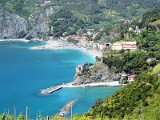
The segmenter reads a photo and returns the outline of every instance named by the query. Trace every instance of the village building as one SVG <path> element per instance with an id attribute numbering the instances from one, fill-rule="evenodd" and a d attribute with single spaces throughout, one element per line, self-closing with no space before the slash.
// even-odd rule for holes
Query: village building
<path id="1" fill-rule="evenodd" d="M 129 75 L 128 77 L 128 81 L 134 81 L 136 77 L 136 75 L 134 73 L 133 75 Z"/>
<path id="2" fill-rule="evenodd" d="M 134 80 L 135 82 L 136 76 L 135 74 L 128 74 L 123 71 L 121 74 L 121 78 L 119 82 L 121 83 L 119 84 L 124 84 L 133 82 Z"/>
<path id="3" fill-rule="evenodd" d="M 82 38 L 79 42 L 80 45 L 84 47 L 87 47 L 88 43 L 88 41 L 83 39 Z"/>
<path id="4" fill-rule="evenodd" d="M 138 26 L 137 25 L 135 29 L 134 30 L 131 26 L 128 30 L 129 32 L 133 32 L 137 34 L 140 34 L 141 32 L 141 28 L 140 30 Z"/>
<path id="5" fill-rule="evenodd" d="M 94 43 L 93 45 L 93 49 L 98 49 L 98 43 Z"/>
<path id="6" fill-rule="evenodd" d="M 52 36 L 48 36 L 48 40 L 53 40 L 55 38 Z"/>
<path id="7" fill-rule="evenodd" d="M 140 34 L 141 32 L 141 31 L 137 25 L 136 28 L 134 32 L 137 34 Z"/>
<path id="8" fill-rule="evenodd" d="M 76 70 L 76 74 L 80 74 L 84 73 L 84 71 L 90 68 L 93 64 L 89 63 L 84 63 L 86 64 L 81 64 L 77 66 Z"/>
<path id="9" fill-rule="evenodd" d="M 44 7 L 45 6 L 52 4 L 53 3 L 49 0 L 45 0 L 41 1 L 44 2 L 40 5 Z"/>
<path id="10" fill-rule="evenodd" d="M 145 61 L 148 63 L 155 61 L 156 61 L 156 58 L 149 58 Z"/>
<path id="11" fill-rule="evenodd" d="M 112 48 L 112 50 L 136 50 L 137 48 L 137 42 L 136 41 L 132 41 L 130 42 L 117 42 L 113 43 Z"/>
<path id="12" fill-rule="evenodd" d="M 123 71 L 120 76 L 119 84 L 127 84 L 127 82 L 128 74 Z"/>
<path id="13" fill-rule="evenodd" d="M 120 23 L 121 22 L 125 24 L 130 24 L 134 21 L 133 20 L 127 19 L 120 19 Z"/>
<path id="14" fill-rule="evenodd" d="M 98 49 L 101 50 L 107 49 L 110 48 L 111 44 L 106 42 L 107 43 L 98 43 Z"/>
<path id="15" fill-rule="evenodd" d="M 102 38 L 98 41 L 97 45 L 98 43 L 98 48 L 99 50 L 103 50 L 111 48 L 112 45 L 110 41 L 109 42 L 109 37 L 107 36 L 103 37 L 100 37 Z"/>
<path id="16" fill-rule="evenodd" d="M 94 48 L 93 47 L 95 43 L 94 41 L 85 41 L 85 43 L 86 43 L 84 47 L 90 48 Z"/>
<path id="17" fill-rule="evenodd" d="M 100 39 L 100 32 L 95 32 L 95 31 L 91 29 L 92 30 L 88 29 L 86 33 L 84 33 L 81 35 L 78 34 L 74 35 L 65 36 L 64 39 L 68 41 L 72 40 L 73 42 L 76 41 L 77 41 L 77 42 L 79 46 L 98 50 L 103 50 L 109 48 L 111 48 L 111 44 L 112 43 L 108 42 L 108 37 L 106 37 L 102 39 Z M 91 33 L 93 35 L 91 39 L 90 40 L 88 36 L 89 36 L 87 32 Z"/>
<path id="18" fill-rule="evenodd" d="M 128 82 L 129 84 L 134 81 L 135 81 L 136 77 L 136 75 L 134 74 L 130 75 L 128 75 Z"/>

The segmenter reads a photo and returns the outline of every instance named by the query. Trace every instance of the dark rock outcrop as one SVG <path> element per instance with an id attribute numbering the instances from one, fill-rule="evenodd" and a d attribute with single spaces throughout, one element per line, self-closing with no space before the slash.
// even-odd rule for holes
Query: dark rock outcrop
<path id="1" fill-rule="evenodd" d="M 87 69 L 83 69 L 83 71 L 84 72 L 81 72 L 77 71 L 75 77 L 74 84 L 77 85 L 91 83 L 102 82 L 117 81 L 119 80 L 121 76 L 119 76 L 121 75 L 116 73 L 115 74 L 114 69 L 112 69 L 102 63 L 97 63 L 95 64 L 90 66 L 88 70 L 88 67 Z M 83 68 L 83 65 L 81 65 L 76 68 L 79 68 L 81 66 Z"/>

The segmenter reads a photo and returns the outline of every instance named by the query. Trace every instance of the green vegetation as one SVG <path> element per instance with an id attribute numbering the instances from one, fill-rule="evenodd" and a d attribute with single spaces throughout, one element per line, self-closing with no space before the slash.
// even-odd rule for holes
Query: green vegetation
<path id="1" fill-rule="evenodd" d="M 0 115 L 0 120 L 15 120 L 15 116 L 13 115 L 2 113 L 4 114 Z M 16 117 L 16 120 L 25 120 L 25 118 L 21 113 L 20 115 Z"/>
<path id="2" fill-rule="evenodd" d="M 6 9 L 12 12 L 14 12 L 19 15 L 27 18 L 33 11 L 37 3 L 38 3 L 42 0 L 0 0 L 0 6 L 1 6 Z"/>
<path id="3" fill-rule="evenodd" d="M 61 9 L 61 10 L 54 14 L 51 18 L 52 22 L 51 21 L 51 26 L 53 26 L 53 35 L 57 37 L 60 36 L 64 35 L 63 34 L 64 32 L 66 36 L 67 35 L 75 34 L 76 31 L 81 28 L 84 28 L 86 25 L 83 20 L 81 20 L 74 16 L 72 12 L 67 9 Z"/>
<path id="4" fill-rule="evenodd" d="M 125 115 L 131 115 L 135 112 L 139 113 L 140 115 L 139 111 L 141 107 L 144 107 L 149 105 L 148 98 L 154 97 L 154 94 L 158 95 L 159 95 L 158 93 L 156 94 L 156 91 L 158 91 L 158 87 L 160 86 L 160 82 L 157 76 L 158 75 L 151 74 L 151 73 L 147 71 L 139 75 L 136 81 L 129 85 L 128 85 L 121 90 L 116 93 L 110 97 L 107 98 L 106 101 L 102 102 L 101 105 L 99 105 L 95 104 L 92 108 L 89 113 L 85 114 L 88 116 L 93 116 L 91 117 L 97 116 L 101 116 L 103 119 L 103 116 L 107 116 L 110 118 L 116 117 L 119 118 L 124 118 Z M 140 107 L 139 109 L 137 108 Z"/>
<path id="5" fill-rule="evenodd" d="M 144 14 L 142 18 L 142 23 L 147 26 L 151 24 L 150 23 L 154 22 L 160 19 L 160 10 L 153 10 L 151 11 L 150 11 Z"/>
<path id="6" fill-rule="evenodd" d="M 51 31 L 51 35 L 52 34 L 57 37 L 57 36 L 61 36 L 63 32 L 67 35 L 70 34 L 75 34 L 76 31 L 80 29 L 85 29 L 89 28 L 98 29 L 102 29 L 100 28 L 106 29 L 113 27 L 113 26 L 119 24 L 120 19 L 130 19 L 134 20 L 138 17 L 142 16 L 145 12 L 153 8 L 159 8 L 160 2 L 159 0 L 149 1 L 151 0 L 117 0 L 84 0 L 52 0 L 50 1 L 54 4 L 50 4 L 60 9 L 55 10 L 55 11 L 51 17 L 50 22 L 48 22 L 50 27 L 53 26 L 54 30 Z M 38 10 L 42 9 L 46 9 L 48 7 L 44 7 L 44 0 L 0 0 L 0 6 L 5 9 L 9 11 L 13 12 L 27 19 L 30 17 L 32 13 Z"/>
<path id="7" fill-rule="evenodd" d="M 119 20 L 122 19 L 135 19 L 140 16 L 148 10 L 150 10 L 154 5 L 154 8 L 158 8 L 158 4 L 160 4 L 160 1 L 156 0 L 152 2 L 148 0 L 135 0 L 137 1 L 130 0 L 124 1 L 126 0 L 121 0 L 117 1 L 113 0 L 84 0 L 86 1 L 78 0 L 73 0 L 75 1 L 67 0 L 56 0 L 53 2 L 62 7 L 62 10 L 58 11 L 58 13 L 63 14 L 70 14 L 69 18 L 70 19 L 66 18 L 62 21 L 58 21 L 54 19 L 53 19 L 50 25 L 57 29 L 52 33 L 56 33 L 52 35 L 58 36 L 62 35 L 61 31 L 66 32 L 68 32 L 65 34 L 73 34 L 79 29 L 89 28 L 98 29 L 102 29 L 100 28 L 106 29 L 109 27 L 113 27 L 114 25 L 119 24 Z M 57 13 L 51 18 L 61 18 L 62 16 L 57 15 Z M 70 28 L 68 28 L 68 25 L 70 25 Z M 55 27 L 60 27 L 59 29 Z M 69 23 L 72 22 L 72 24 Z"/>
<path id="8" fill-rule="evenodd" d="M 139 50 L 135 51 L 112 51 L 103 58 L 103 62 L 109 66 L 109 67 L 113 67 L 117 69 L 117 72 L 125 71 L 127 73 L 134 73 L 138 74 L 138 75 L 135 81 L 128 85 L 123 88 L 110 97 L 108 97 L 103 101 L 100 99 L 96 100 L 95 104 L 92 107 L 89 112 L 82 116 L 82 120 L 85 116 L 88 120 L 94 118 L 100 119 L 125 119 L 123 120 L 133 119 L 158 120 L 160 117 L 160 113 L 158 109 L 160 108 L 160 80 L 159 76 L 160 72 L 160 64 L 158 64 L 160 59 L 159 56 L 159 49 L 160 41 L 159 30 L 156 29 L 160 26 L 153 26 L 150 24 L 160 19 L 159 15 L 160 11 L 159 10 L 155 10 L 145 14 L 142 19 L 143 22 L 137 23 L 135 25 L 139 24 L 139 27 L 143 25 L 142 29 L 146 27 L 140 34 L 135 34 L 130 32 L 126 30 L 124 34 L 130 34 L 130 40 L 137 40 Z M 125 37 L 121 37 L 122 40 L 129 40 Z M 123 27 L 122 31 L 127 28 Z M 145 15 L 149 15 L 148 17 Z"/>
<path id="9" fill-rule="evenodd" d="M 158 65 L 154 67 L 153 72 L 153 74 L 156 74 L 160 73 L 160 64 L 158 64 Z"/>
<path id="10" fill-rule="evenodd" d="M 127 73 L 136 73 L 137 77 L 134 82 L 126 86 L 122 89 L 118 91 L 113 95 L 105 99 L 107 100 L 97 99 L 92 107 L 89 112 L 83 115 L 74 116 L 72 120 L 117 120 L 122 119 L 127 120 L 131 119 L 160 120 L 160 111 L 159 113 L 160 105 L 160 80 L 159 76 L 160 72 L 160 63 L 159 65 L 160 57 L 160 10 L 153 10 L 146 13 L 143 16 L 140 20 L 135 19 L 137 16 L 141 16 L 146 10 L 150 10 L 152 7 L 157 8 L 160 6 L 159 0 L 150 1 L 152 0 L 85 0 L 87 1 L 79 0 L 55 0 L 54 3 L 62 8 L 59 10 L 50 17 L 51 20 L 49 24 L 53 29 L 51 32 L 52 35 L 57 37 L 62 36 L 65 32 L 65 35 L 75 34 L 79 29 L 83 29 L 92 28 L 97 29 L 104 28 L 108 30 L 113 30 L 117 31 L 121 33 L 120 38 L 112 39 L 112 43 L 119 40 L 128 41 L 137 41 L 138 45 L 138 50 L 134 51 L 125 50 L 117 51 L 109 51 L 103 58 L 103 63 L 111 68 L 115 68 L 117 73 L 122 73 L 123 71 Z M 38 0 L 34 0 L 33 2 L 25 0 L 0 0 L 1 6 L 3 5 L 5 9 L 9 10 L 23 16 L 29 16 L 34 9 L 35 3 L 42 2 Z M 118 24 L 120 19 L 122 18 L 134 20 L 132 24 Z M 0 117 L 0 120 L 13 120 L 14 116 L 6 114 L 2 114 Z M 138 34 L 133 31 L 128 31 L 129 27 L 136 28 L 137 25 L 141 29 L 141 33 Z M 95 72 L 99 69 L 98 65 L 93 66 L 93 71 Z M 24 120 L 26 118 L 21 115 L 17 118 L 20 120 Z M 59 117 L 55 116 L 52 120 L 61 120 Z M 85 74 L 90 75 L 90 71 L 88 69 Z M 70 119 L 68 118 L 64 118 L 65 120 Z"/>
<path id="11" fill-rule="evenodd" d="M 130 40 L 135 40 L 138 42 L 138 46 L 139 50 L 135 51 L 111 51 L 103 57 L 103 61 L 107 66 L 116 68 L 117 72 L 120 73 L 124 71 L 127 73 L 135 73 L 138 75 L 135 81 L 128 85 L 123 88 L 110 97 L 107 97 L 106 100 L 97 99 L 92 107 L 89 112 L 83 115 L 77 116 L 73 119 L 88 120 L 102 120 L 100 119 L 107 120 L 121 120 L 119 119 L 128 120 L 130 119 L 133 120 L 143 119 L 148 120 L 160 120 L 160 111 L 159 113 L 160 105 L 160 80 L 159 76 L 160 72 L 159 56 L 160 46 L 159 25 L 152 25 L 150 24 L 160 20 L 159 14 L 160 12 L 159 10 L 155 10 L 145 14 L 142 19 L 143 22 L 137 22 L 131 27 L 138 26 L 144 30 L 140 34 L 136 34 L 128 31 L 126 27 L 121 30 L 122 34 L 130 34 L 130 38 L 125 37 L 125 35 L 120 39 L 125 41 Z"/>
<path id="12" fill-rule="evenodd" d="M 125 25 L 121 27 L 121 38 L 116 40 L 129 41 L 137 41 L 138 46 L 138 50 L 136 51 L 128 51 L 130 50 L 124 51 L 125 50 L 117 51 L 111 51 L 104 56 L 103 58 L 103 62 L 110 67 L 112 67 L 116 68 L 116 72 L 120 72 L 124 71 L 127 73 L 134 73 L 138 74 L 142 72 L 141 71 L 147 70 L 154 67 L 158 62 L 159 64 L 160 56 L 160 34 L 159 30 L 160 26 L 158 25 L 152 25 L 155 21 L 159 21 L 160 19 L 160 11 L 158 10 L 152 10 L 154 11 L 150 11 L 144 14 L 141 22 L 139 22 L 136 20 L 128 27 Z M 139 34 L 134 33 L 133 31 L 128 31 L 129 27 L 133 28 L 133 29 L 137 28 L 134 26 L 138 26 L 141 30 L 141 33 Z"/>
<path id="13" fill-rule="evenodd" d="M 145 53 L 144 51 L 140 51 L 128 52 L 130 51 L 126 52 L 126 53 L 124 52 L 122 53 L 117 56 L 117 55 L 115 56 L 114 54 L 106 58 L 104 56 L 103 61 L 103 62 L 110 67 L 114 67 L 118 70 L 116 71 L 119 72 L 125 71 L 127 73 L 135 72 L 138 73 L 142 71 L 147 69 L 149 67 L 146 61 L 147 59 L 147 53 Z"/>

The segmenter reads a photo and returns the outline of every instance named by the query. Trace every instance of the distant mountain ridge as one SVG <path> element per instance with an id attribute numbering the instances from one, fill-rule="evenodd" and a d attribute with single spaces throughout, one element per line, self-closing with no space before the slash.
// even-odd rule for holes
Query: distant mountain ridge
<path id="1" fill-rule="evenodd" d="M 26 36 L 28 33 L 32 33 L 34 38 L 35 37 L 46 36 L 48 35 L 61 36 L 63 32 L 67 32 L 69 34 L 73 34 L 79 29 L 92 28 L 97 29 L 111 27 L 119 22 L 120 19 L 134 19 L 140 16 L 147 11 L 151 9 L 154 9 L 159 8 L 160 2 L 160 0 L 153 0 L 155 1 L 147 0 L 0 0 L 0 6 L 6 11 L 7 11 L 12 14 L 12 13 L 16 14 L 24 19 L 28 22 L 27 31 L 16 31 L 14 35 L 12 34 L 5 35 L 3 34 L 0 35 L 0 38 L 14 38 Z M 54 17 L 58 18 L 56 19 L 63 17 L 61 16 L 66 17 L 64 21 L 58 21 L 54 19 L 54 21 L 51 19 Z M 67 16 L 63 15 L 65 10 L 67 10 L 67 12 L 71 15 Z M 5 23 L 5 18 L 4 20 L 2 15 L 1 18 Z M 14 28 L 13 24 L 8 27 Z M 50 30 L 53 25 L 54 30 Z M 37 28 L 41 28 L 41 30 L 37 31 Z M 20 36 L 19 37 L 20 32 L 24 34 Z M 0 32 L 2 32 L 2 28 L 0 28 Z M 72 22 L 68 24 L 69 20 L 70 21 Z M 61 14 L 57 14 L 58 11 Z M 7 19 L 8 22 L 11 19 Z M 59 30 L 56 29 L 58 26 Z M 70 26 L 69 30 L 68 26 Z M 66 23 L 65 25 L 63 24 Z"/>

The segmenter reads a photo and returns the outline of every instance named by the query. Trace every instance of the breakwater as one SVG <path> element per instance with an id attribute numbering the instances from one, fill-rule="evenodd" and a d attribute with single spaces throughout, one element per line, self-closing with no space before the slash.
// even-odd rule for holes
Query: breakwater
<path id="1" fill-rule="evenodd" d="M 65 105 L 60 111 L 61 112 L 57 115 L 60 117 L 64 117 L 68 112 L 69 114 L 70 109 L 71 111 L 71 117 L 72 115 L 72 107 L 76 101 L 77 100 L 72 100 L 70 101 L 66 104 Z"/>

